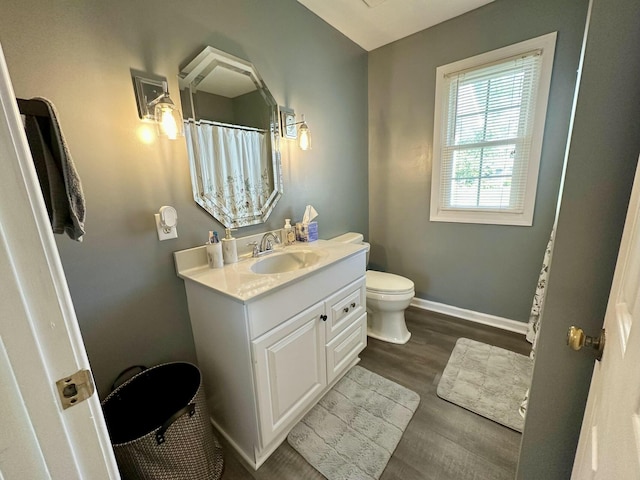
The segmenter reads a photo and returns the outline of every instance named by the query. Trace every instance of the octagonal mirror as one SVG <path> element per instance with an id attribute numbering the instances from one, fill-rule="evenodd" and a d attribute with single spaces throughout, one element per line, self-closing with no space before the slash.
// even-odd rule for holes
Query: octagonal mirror
<path id="1" fill-rule="evenodd" d="M 207 47 L 181 70 L 179 80 L 193 195 L 195 202 L 226 227 L 241 227 L 265 222 L 280 198 L 283 190 L 279 143 L 278 112 L 277 104 L 253 65 L 249 62 L 212 47 Z"/>

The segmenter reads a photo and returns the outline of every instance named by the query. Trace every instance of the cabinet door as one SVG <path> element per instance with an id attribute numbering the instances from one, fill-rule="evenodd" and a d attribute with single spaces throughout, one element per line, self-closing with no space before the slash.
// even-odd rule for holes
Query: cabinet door
<path id="1" fill-rule="evenodd" d="M 315 401 L 326 385 L 325 331 L 321 316 L 324 312 L 324 304 L 318 304 L 295 316 L 252 342 L 258 403 L 258 412 L 262 445 L 263 448 L 280 433 L 288 427 L 298 414 Z"/>

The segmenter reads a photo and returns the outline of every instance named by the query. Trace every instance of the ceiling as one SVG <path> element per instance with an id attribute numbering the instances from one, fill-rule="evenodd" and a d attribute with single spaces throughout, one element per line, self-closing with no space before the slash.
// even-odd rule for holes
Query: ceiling
<path id="1" fill-rule="evenodd" d="M 492 2 L 494 0 L 297 0 L 303 5 L 367 51 L 372 50 Z"/>

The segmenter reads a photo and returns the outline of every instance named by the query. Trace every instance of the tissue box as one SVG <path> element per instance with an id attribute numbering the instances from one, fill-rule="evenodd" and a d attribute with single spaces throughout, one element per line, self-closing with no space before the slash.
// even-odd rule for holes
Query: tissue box
<path id="1" fill-rule="evenodd" d="M 314 222 L 304 223 L 300 222 L 296 223 L 296 240 L 302 242 L 310 242 L 318 240 L 318 226 L 317 222 L 313 221 Z"/>

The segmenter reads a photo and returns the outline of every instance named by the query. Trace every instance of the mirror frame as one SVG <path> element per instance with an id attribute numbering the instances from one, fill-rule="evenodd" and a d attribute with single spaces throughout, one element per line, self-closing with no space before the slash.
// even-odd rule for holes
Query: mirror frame
<path id="1" fill-rule="evenodd" d="M 263 223 L 267 220 L 283 193 L 283 181 L 280 148 L 279 116 L 278 105 L 252 63 L 239 58 L 210 46 L 208 46 L 200 53 L 179 72 L 179 85 L 181 90 L 188 89 L 190 104 L 190 113 L 188 121 L 199 121 L 195 117 L 195 102 L 194 98 L 198 85 L 216 68 L 221 67 L 226 68 L 249 77 L 256 87 L 270 111 L 269 116 L 269 129 L 271 144 L 271 161 L 273 172 L 273 190 L 259 213 L 237 217 L 223 202 L 208 196 L 204 190 L 202 170 L 199 160 L 200 156 L 197 142 L 194 142 L 194 154 L 196 158 L 189 158 L 193 196 L 195 202 L 210 214 L 226 228 L 235 228 Z"/>

